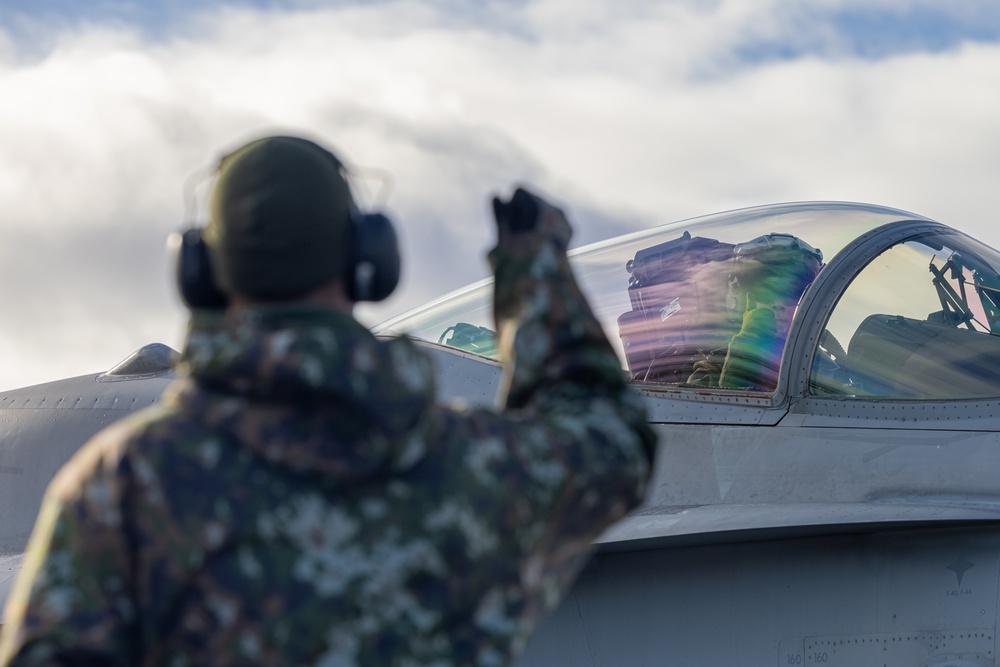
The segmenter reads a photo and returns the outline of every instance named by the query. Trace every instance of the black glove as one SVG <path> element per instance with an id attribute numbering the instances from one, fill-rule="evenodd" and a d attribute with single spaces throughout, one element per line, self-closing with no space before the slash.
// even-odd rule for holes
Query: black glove
<path id="1" fill-rule="evenodd" d="M 563 212 L 539 197 L 519 187 L 507 203 L 494 196 L 492 203 L 498 231 L 498 247 L 503 245 L 516 235 L 536 231 L 552 240 L 562 250 L 566 250 L 573 232 Z"/>

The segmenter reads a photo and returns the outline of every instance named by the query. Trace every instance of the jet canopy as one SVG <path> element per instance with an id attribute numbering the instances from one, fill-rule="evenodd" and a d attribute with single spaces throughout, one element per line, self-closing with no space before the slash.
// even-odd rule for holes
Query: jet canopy
<path id="1" fill-rule="evenodd" d="M 915 350 L 913 341 L 939 337 L 941 346 L 970 345 L 981 359 L 987 349 L 1000 349 L 1000 256 L 994 250 L 932 221 L 900 210 L 862 204 L 819 202 L 773 205 L 739 210 L 668 224 L 578 249 L 569 254 L 579 280 L 632 382 L 674 387 L 762 392 L 775 392 L 786 349 L 804 318 L 820 318 L 819 336 L 807 356 L 811 361 L 809 392 L 815 395 L 900 397 L 1000 395 L 1000 380 L 971 381 L 965 376 L 976 362 L 949 357 L 950 369 L 920 367 L 914 374 L 925 379 L 917 386 L 886 381 Z M 492 280 L 487 279 L 381 324 L 375 333 L 405 332 L 416 338 L 495 358 L 497 353 L 491 312 Z M 817 280 L 859 247 L 867 247 L 868 259 L 834 282 Z M 908 223 L 918 226 L 931 223 L 937 231 L 881 242 L 878 230 Z M 909 329 L 889 342 L 889 331 L 899 331 L 904 321 Z M 801 313 L 807 302 L 816 304 L 809 313 Z M 941 338 L 941 326 L 953 330 Z M 964 338 L 979 333 L 973 344 Z"/>

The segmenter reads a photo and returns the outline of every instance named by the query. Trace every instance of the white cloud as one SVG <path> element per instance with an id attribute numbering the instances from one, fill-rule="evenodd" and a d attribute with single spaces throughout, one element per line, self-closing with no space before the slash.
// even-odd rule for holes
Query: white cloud
<path id="1" fill-rule="evenodd" d="M 849 199 L 898 206 L 937 218 L 998 244 L 992 224 L 1000 148 L 999 46 L 969 44 L 934 55 L 917 52 L 869 62 L 846 54 L 829 61 L 816 56 L 754 64 L 734 61 L 734 52 L 749 39 L 780 39 L 792 27 L 783 2 L 579 2 L 540 0 L 506 12 L 490 4 L 488 20 L 463 20 L 445 6 L 398 3 L 293 12 L 217 9 L 193 16 L 180 32 L 150 42 L 122 26 L 63 27 L 45 37 L 54 47 L 45 56 L 20 57 L 17 35 L 0 33 L 0 99 L 0 278 L 6 286 L 2 387 L 104 369 L 153 339 L 179 347 L 184 317 L 168 282 L 162 239 L 183 222 L 183 180 L 227 148 L 268 128 L 300 128 L 322 137 L 351 161 L 390 169 L 395 180 L 389 209 L 396 215 L 407 255 L 405 289 L 384 308 L 364 311 L 369 322 L 485 275 L 482 254 L 492 239 L 486 196 L 526 181 L 552 194 L 578 216 L 580 243 L 652 224 L 739 206 L 797 199 Z"/>

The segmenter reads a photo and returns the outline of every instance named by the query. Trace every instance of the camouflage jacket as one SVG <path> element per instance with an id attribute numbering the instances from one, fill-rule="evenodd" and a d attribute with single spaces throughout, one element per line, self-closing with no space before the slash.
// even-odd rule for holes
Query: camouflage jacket
<path id="1" fill-rule="evenodd" d="M 496 272 L 495 313 L 507 361 L 503 409 L 463 409 L 435 404 L 429 359 L 409 339 L 380 340 L 347 315 L 287 306 L 194 316 L 185 351 L 187 377 L 176 381 L 159 405 L 112 426 L 84 447 L 53 481 L 46 495 L 22 571 L 5 613 L 0 664 L 448 666 L 507 664 L 517 654 L 543 611 L 554 604 L 578 572 L 595 536 L 641 501 L 654 442 L 640 400 L 624 383 L 620 365 L 568 270 L 564 247 L 539 234 L 502 242 L 490 256 Z"/>

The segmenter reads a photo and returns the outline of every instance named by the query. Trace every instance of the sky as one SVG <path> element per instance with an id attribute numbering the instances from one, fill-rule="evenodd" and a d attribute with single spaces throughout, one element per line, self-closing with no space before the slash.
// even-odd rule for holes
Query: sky
<path id="1" fill-rule="evenodd" d="M 277 131 L 317 138 L 352 166 L 357 193 L 367 207 L 384 207 L 396 223 L 405 260 L 401 289 L 385 303 L 358 310 L 369 325 L 487 275 L 484 255 L 494 239 L 488 199 L 526 184 L 564 206 L 575 224 L 575 246 L 695 215 L 780 201 L 843 200 L 894 206 L 936 219 L 999 246 L 1000 138 L 1000 4 L 992 0 L 582 0 L 390 1 L 3 0 L 0 9 L 0 300 L 0 390 L 105 370 L 148 342 L 182 345 L 187 315 L 175 293 L 165 237 L 202 220 L 210 170 L 219 156 L 250 139 Z"/>

